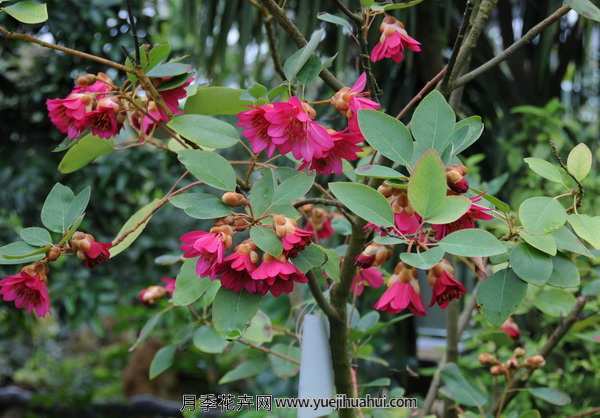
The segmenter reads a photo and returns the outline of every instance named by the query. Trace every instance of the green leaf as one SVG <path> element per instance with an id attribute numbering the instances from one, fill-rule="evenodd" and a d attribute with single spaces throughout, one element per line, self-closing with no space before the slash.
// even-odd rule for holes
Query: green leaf
<path id="1" fill-rule="evenodd" d="M 52 244 L 52 239 L 50 233 L 46 229 L 38 227 L 29 227 L 21 230 L 19 235 L 26 243 L 35 247 L 41 247 Z"/>
<path id="2" fill-rule="evenodd" d="M 283 70 L 288 81 L 293 82 L 296 78 L 296 77 L 315 52 L 319 44 L 325 35 L 325 31 L 323 29 L 319 29 L 312 34 L 310 39 L 307 44 L 307 45 L 297 51 L 285 60 L 284 66 Z"/>
<path id="3" fill-rule="evenodd" d="M 407 177 L 401 173 L 389 167 L 378 165 L 367 164 L 357 167 L 354 171 L 356 175 L 366 177 L 371 177 L 385 179 L 406 179 Z"/>
<path id="4" fill-rule="evenodd" d="M 558 256 L 553 258 L 552 257 L 553 266 L 553 270 L 547 284 L 559 288 L 577 288 L 580 284 L 580 275 L 576 265 L 566 257 Z"/>
<path id="5" fill-rule="evenodd" d="M 228 344 L 227 340 L 215 331 L 211 326 L 204 325 L 195 330 L 193 337 L 193 345 L 199 350 L 206 353 L 217 354 L 222 353 Z"/>
<path id="6" fill-rule="evenodd" d="M 353 33 L 353 27 L 351 23 L 347 20 L 345 18 L 328 13 L 320 13 L 317 15 L 317 19 L 337 25 L 342 27 L 346 29 L 349 33 Z"/>
<path id="7" fill-rule="evenodd" d="M 444 384 L 444 387 L 440 390 L 445 396 L 459 404 L 470 406 L 483 407 L 488 401 L 488 396 L 479 388 L 470 384 L 468 380 L 466 379 L 457 365 L 453 363 L 447 363 L 441 371 L 440 377 Z"/>
<path id="8" fill-rule="evenodd" d="M 112 153 L 113 149 L 112 141 L 100 138 L 90 134 L 89 134 L 76 141 L 67 151 L 59 164 L 58 169 L 61 173 L 66 174 L 74 172 L 86 166 L 101 156 Z"/>
<path id="9" fill-rule="evenodd" d="M 483 132 L 484 126 L 479 116 L 472 116 L 459 121 L 455 125 L 449 141 L 453 148 L 453 154 L 456 155 L 460 153 L 469 147 L 479 139 Z"/>
<path id="10" fill-rule="evenodd" d="M 155 355 L 151 363 L 149 371 L 149 376 L 150 380 L 155 378 L 167 370 L 172 366 L 174 360 L 174 356 L 177 348 L 175 345 L 169 345 L 160 349 Z"/>
<path id="11" fill-rule="evenodd" d="M 172 77 L 192 72 L 192 67 L 188 64 L 181 63 L 175 62 L 169 62 L 157 65 L 149 71 L 147 72 L 146 76 L 153 78 L 157 78 Z"/>
<path id="12" fill-rule="evenodd" d="M 564 290 L 556 288 L 545 288 L 539 293 L 538 293 L 533 301 L 535 307 L 549 316 L 558 317 L 564 317 L 571 311 L 576 303 L 575 297 L 570 293 Z"/>
<path id="13" fill-rule="evenodd" d="M 517 309 L 524 298 L 527 290 L 527 284 L 518 278 L 512 269 L 504 269 L 495 273 L 482 282 L 477 297 L 477 301 L 482 307 L 485 318 L 491 323 L 496 326 L 501 326 L 504 321 Z"/>
<path id="14" fill-rule="evenodd" d="M 207 290 L 210 286 L 211 282 L 210 278 L 204 278 L 198 277 L 195 270 L 196 260 L 186 260 L 182 265 L 179 274 L 177 275 L 175 289 L 172 299 L 173 304 L 177 306 L 187 306 L 198 300 Z"/>
<path id="15" fill-rule="evenodd" d="M 22 241 L 11 243 L 0 247 L 0 265 L 9 265 L 24 264 L 41 260 L 45 255 L 43 251 L 39 252 L 40 249 L 33 247 Z"/>
<path id="16" fill-rule="evenodd" d="M 314 182 L 315 176 L 303 173 L 299 173 L 286 179 L 276 188 L 272 203 L 273 206 L 292 203 L 295 200 L 303 197 L 311 188 Z"/>
<path id="17" fill-rule="evenodd" d="M 218 382 L 220 385 L 255 376 L 262 372 L 265 368 L 263 362 L 258 359 L 254 359 L 245 361 L 226 373 Z"/>
<path id="18" fill-rule="evenodd" d="M 557 244 L 555 239 L 552 234 L 545 234 L 533 233 L 527 230 L 520 230 L 519 233 L 520 237 L 527 243 L 537 249 L 547 254 L 554 256 L 557 252 Z"/>
<path id="19" fill-rule="evenodd" d="M 85 210 L 89 201 L 91 190 L 88 186 L 76 196 L 70 188 L 59 183 L 57 183 L 50 192 L 46 198 L 41 213 L 41 219 L 43 224 L 51 231 L 61 233 L 66 232 L 76 219 L 80 217 Z"/>
<path id="20" fill-rule="evenodd" d="M 165 42 L 166 43 L 158 43 L 153 46 L 148 53 L 147 60 L 144 67 L 144 71 L 148 71 L 153 68 L 157 65 L 167 60 L 171 50 L 170 44 Z"/>
<path id="21" fill-rule="evenodd" d="M 553 233 L 558 249 L 562 251 L 567 251 L 593 258 L 592 254 L 567 226 L 563 226 L 563 227 Z"/>
<path id="22" fill-rule="evenodd" d="M 426 150 L 430 148 L 434 149 L 441 153 L 445 150 L 449 142 L 455 126 L 455 116 L 454 112 L 442 94 L 437 90 L 433 90 L 418 105 L 413 114 L 410 124 L 411 131 L 416 142 L 415 146 L 416 150 Z"/>
<path id="23" fill-rule="evenodd" d="M 438 246 L 431 249 L 427 251 L 418 253 L 404 253 L 400 254 L 400 259 L 405 263 L 411 266 L 424 270 L 430 269 L 432 267 L 436 264 L 440 262 L 444 255 L 444 251 L 442 247 Z"/>
<path id="24" fill-rule="evenodd" d="M 215 328 L 220 334 L 230 338 L 239 337 L 247 327 L 258 310 L 261 300 L 261 295 L 250 294 L 243 292 L 234 292 L 220 287 L 213 303 L 212 314 L 212 318 Z"/>
<path id="25" fill-rule="evenodd" d="M 273 201 L 275 183 L 272 171 L 268 169 L 259 171 L 262 173 L 262 177 L 254 183 L 249 194 L 249 201 L 255 216 L 262 216 L 269 208 Z"/>
<path id="26" fill-rule="evenodd" d="M 272 255 L 276 257 L 281 255 L 283 251 L 281 241 L 270 226 L 269 227 L 257 226 L 253 226 L 250 230 L 250 239 L 263 251 Z"/>
<path id="27" fill-rule="evenodd" d="M 171 119 L 167 125 L 179 134 L 200 146 L 215 149 L 227 148 L 236 144 L 240 138 L 237 129 L 231 125 L 218 119 L 209 116 L 201 115 L 188 114 L 177 116 Z"/>
<path id="28" fill-rule="evenodd" d="M 533 233 L 548 233 L 558 229 L 564 225 L 567 219 L 567 214 L 563 206 L 555 199 L 547 197 L 533 197 L 524 201 L 519 208 L 519 218 L 527 230 Z"/>
<path id="29" fill-rule="evenodd" d="M 298 73 L 295 78 L 296 81 L 303 85 L 306 85 L 316 79 L 323 68 L 323 64 L 317 55 L 312 55 Z"/>
<path id="30" fill-rule="evenodd" d="M 579 237 L 591 245 L 596 249 L 600 249 L 600 216 L 594 216 L 575 214 L 570 214 L 568 217 L 568 222 Z"/>
<path id="31" fill-rule="evenodd" d="M 250 105 L 254 104 L 254 101 L 245 100 L 242 96 L 246 91 L 234 88 L 211 86 L 212 87 L 200 87 L 194 95 L 188 97 L 185 104 L 184 111 L 187 114 L 220 115 L 235 115 L 243 111 L 248 110 Z"/>
<path id="32" fill-rule="evenodd" d="M 445 224 L 453 222 L 457 220 L 467 212 L 471 208 L 472 201 L 464 196 L 448 196 L 444 198 L 441 206 L 436 209 L 426 220 L 432 224 Z"/>
<path id="33" fill-rule="evenodd" d="M 565 0 L 565 4 L 572 8 L 578 13 L 583 16 L 596 22 L 600 22 L 600 9 L 593 3 L 589 0 Z"/>
<path id="34" fill-rule="evenodd" d="M 383 5 L 372 5 L 370 9 L 377 10 L 381 9 L 386 12 L 396 10 L 404 9 L 412 7 L 417 5 L 423 2 L 425 0 L 408 0 L 401 3 L 390 3 Z"/>
<path id="35" fill-rule="evenodd" d="M 236 175 L 234 169 L 228 161 L 220 155 L 214 152 L 197 150 L 183 150 L 178 153 L 178 157 L 180 161 L 194 176 L 208 185 L 221 190 L 230 191 L 235 191 L 236 187 Z"/>
<path id="36" fill-rule="evenodd" d="M 177 195 L 169 200 L 172 205 L 185 211 L 188 216 L 198 219 L 213 219 L 227 216 L 233 212 L 231 208 L 223 203 L 220 198 L 211 194 L 200 192 L 191 192 Z"/>
<path id="37" fill-rule="evenodd" d="M 553 164 L 543 159 L 530 157 L 531 158 L 525 158 L 524 160 L 528 165 L 530 169 L 543 178 L 560 184 L 564 184 L 563 177 L 562 173 L 560 168 Z"/>
<path id="38" fill-rule="evenodd" d="M 260 345 L 264 343 L 272 341 L 274 335 L 270 317 L 262 311 L 260 309 L 251 321 L 249 326 L 242 335 L 242 338 L 255 344 Z"/>
<path id="39" fill-rule="evenodd" d="M 155 199 L 155 200 L 141 208 L 130 217 L 120 230 L 115 240 L 119 240 L 127 234 L 127 236 L 118 244 L 109 249 L 112 258 L 119 254 L 123 251 L 130 247 L 141 234 L 151 219 L 153 213 L 159 208 L 162 203 L 162 199 Z"/>
<path id="40" fill-rule="evenodd" d="M 321 247 L 315 244 L 312 244 L 306 248 L 295 257 L 291 260 L 304 274 L 312 270 L 312 269 L 321 267 L 325 264 L 327 260 L 327 256 Z"/>
<path id="41" fill-rule="evenodd" d="M 439 212 L 446 198 L 447 186 L 445 171 L 444 166 L 438 154 L 433 149 L 423 154 L 417 163 L 415 169 L 410 178 L 408 185 L 408 197 L 411 204 L 418 214 L 426 219 Z"/>
<path id="42" fill-rule="evenodd" d="M 567 405 L 571 403 L 571 399 L 569 395 L 557 389 L 550 388 L 544 387 L 539 387 L 535 388 L 525 388 L 529 393 L 535 397 L 543 400 L 554 405 L 561 406 Z"/>
<path id="43" fill-rule="evenodd" d="M 271 363 L 275 375 L 283 379 L 290 378 L 296 375 L 299 370 L 299 365 L 273 355 L 269 355 L 269 359 Z M 271 347 L 272 351 L 299 361 L 300 359 L 300 349 L 293 345 L 280 343 Z"/>
<path id="44" fill-rule="evenodd" d="M 403 123 L 392 117 L 380 111 L 368 110 L 360 110 L 358 113 L 358 120 L 360 129 L 367 142 L 374 148 L 384 156 L 395 162 L 405 166 L 410 164 L 413 153 L 413 142 L 409 130 Z"/>
<path id="45" fill-rule="evenodd" d="M 129 349 L 130 352 L 134 351 L 137 347 L 145 341 L 156 327 L 160 321 L 166 310 L 163 310 L 150 317 L 147 322 L 143 326 L 137 339 L 133 345 Z"/>
<path id="46" fill-rule="evenodd" d="M 487 231 L 473 228 L 456 231 L 443 238 L 439 243 L 440 247 L 447 252 L 454 255 L 470 257 L 486 257 L 503 254 L 507 252 L 506 246 L 493 235 Z"/>
<path id="47" fill-rule="evenodd" d="M 552 258 L 546 254 L 532 247 L 525 243 L 520 243 L 510 252 L 510 264 L 515 274 L 525 281 L 534 285 L 541 286 L 545 284 L 552 274 L 553 268 Z"/>
<path id="48" fill-rule="evenodd" d="M 356 183 L 344 182 L 334 182 L 329 184 L 330 190 L 338 200 L 339 200 L 351 211 L 367 221 L 379 226 L 386 227 L 392 227 L 394 224 L 394 216 L 391 207 L 385 197 L 375 190 L 365 185 Z"/>
<path id="49" fill-rule="evenodd" d="M 47 8 L 46 4 L 31 0 L 26 0 L 4 7 L 2 10 L 20 22 L 27 24 L 35 24 L 42 23 L 48 20 Z"/>

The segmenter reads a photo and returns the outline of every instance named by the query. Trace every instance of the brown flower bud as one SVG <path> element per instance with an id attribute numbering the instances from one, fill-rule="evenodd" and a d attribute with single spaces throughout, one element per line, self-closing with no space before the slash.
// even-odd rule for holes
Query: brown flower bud
<path id="1" fill-rule="evenodd" d="M 76 79 L 75 84 L 80 87 L 84 87 L 92 85 L 95 82 L 97 78 L 95 75 L 91 74 L 85 74 L 78 76 Z"/>
<path id="2" fill-rule="evenodd" d="M 544 366 L 545 364 L 545 360 L 543 356 L 539 355 L 535 355 L 526 359 L 526 365 L 531 368 L 536 369 Z"/>
<path id="3" fill-rule="evenodd" d="M 490 353 L 481 353 L 479 356 L 479 361 L 481 365 L 494 365 L 498 363 L 498 361 L 495 356 Z"/>
<path id="4" fill-rule="evenodd" d="M 384 196 L 386 197 L 386 198 L 391 196 L 393 192 L 394 189 L 390 186 L 385 184 L 383 184 L 379 186 L 377 190 Z"/>
<path id="5" fill-rule="evenodd" d="M 57 260 L 60 256 L 62 252 L 60 247 L 56 246 L 52 246 L 48 251 L 46 255 L 47 260 L 50 262 Z"/>
<path id="6" fill-rule="evenodd" d="M 233 207 L 235 207 L 244 206 L 248 204 L 248 199 L 247 201 L 246 197 L 239 193 L 233 192 L 227 192 L 223 194 L 222 198 L 222 202 L 227 205 Z"/>
<path id="7" fill-rule="evenodd" d="M 514 356 L 517 357 L 521 357 L 525 355 L 526 353 L 526 351 L 521 347 L 517 347 L 513 352 Z"/>
<path id="8" fill-rule="evenodd" d="M 505 366 L 509 369 L 514 369 L 518 368 L 519 365 L 516 357 L 512 357 L 506 361 Z"/>
<path id="9" fill-rule="evenodd" d="M 504 365 L 495 365 L 490 368 L 490 373 L 495 376 L 506 374 L 508 371 Z"/>

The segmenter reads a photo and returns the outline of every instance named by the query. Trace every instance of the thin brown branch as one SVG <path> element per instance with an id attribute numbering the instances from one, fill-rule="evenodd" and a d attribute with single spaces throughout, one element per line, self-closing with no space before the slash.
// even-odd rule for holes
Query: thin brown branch
<path id="1" fill-rule="evenodd" d="M 396 116 L 396 119 L 400 120 L 406 116 L 410 110 L 418 104 L 430 91 L 434 89 L 444 76 L 447 70 L 447 66 L 444 66 L 431 80 L 427 82 L 425 86 L 414 96 Z"/>
<path id="2" fill-rule="evenodd" d="M 328 206 L 333 206 L 344 209 L 344 205 L 340 202 L 336 200 L 327 199 L 321 198 L 308 198 L 297 202 L 294 205 L 295 208 L 299 208 L 307 204 L 318 204 Z"/>
<path id="3" fill-rule="evenodd" d="M 131 68 L 129 68 L 121 64 L 108 59 L 84 52 L 59 45 L 46 42 L 27 34 L 9 31 L 4 27 L 0 25 L 0 33 L 5 39 L 22 41 L 38 45 L 42 47 L 59 51 L 69 55 L 96 62 L 123 72 L 132 73 L 136 72 Z"/>
<path id="4" fill-rule="evenodd" d="M 235 340 L 238 342 L 251 348 L 262 352 L 282 359 L 295 365 L 299 366 L 300 362 L 293 358 L 284 354 L 274 351 L 266 347 L 260 346 L 253 343 L 242 338 Z"/>
<path id="5" fill-rule="evenodd" d="M 264 18 L 264 24 L 267 35 L 267 39 L 269 44 L 269 47 L 275 70 L 280 77 L 284 80 L 287 78 L 283 67 L 282 60 L 278 52 L 277 47 L 277 43 L 275 29 L 272 22 L 272 17 L 271 16 Z"/>
<path id="6" fill-rule="evenodd" d="M 465 9 L 463 16 L 461 25 L 453 46 L 452 53 L 446 68 L 446 72 L 440 85 L 440 89 L 442 93 L 447 94 L 449 78 L 450 74 L 452 74 L 457 59 L 458 53 L 461 47 L 463 41 L 468 29 L 471 16 L 474 7 L 473 0 L 468 0 Z"/>
<path id="7" fill-rule="evenodd" d="M 358 25 L 362 24 L 363 20 L 360 14 L 355 13 L 341 0 L 333 0 L 333 1 L 339 10 L 343 13 L 355 23 Z"/>
<path id="8" fill-rule="evenodd" d="M 307 45 L 307 40 L 296 26 L 286 15 L 284 10 L 273 0 L 259 0 L 262 5 L 266 8 L 278 23 L 290 36 L 297 46 L 301 48 Z M 321 79 L 334 90 L 338 90 L 345 86 L 340 80 L 338 80 L 328 69 L 323 69 L 320 73 Z"/>
<path id="9" fill-rule="evenodd" d="M 515 42 L 499 54 L 485 63 L 475 69 L 460 77 L 451 85 L 452 89 L 455 89 L 464 85 L 507 59 L 519 49 L 530 42 L 547 27 L 557 21 L 571 10 L 570 6 L 563 5 L 557 9 L 557 10 L 532 28 L 521 38 Z"/>
<path id="10" fill-rule="evenodd" d="M 331 321 L 340 321 L 341 319 L 338 313 L 329 302 L 325 297 L 320 288 L 318 281 L 313 272 L 308 272 L 307 275 L 309 282 L 309 288 L 317 304 L 323 311 Z"/>

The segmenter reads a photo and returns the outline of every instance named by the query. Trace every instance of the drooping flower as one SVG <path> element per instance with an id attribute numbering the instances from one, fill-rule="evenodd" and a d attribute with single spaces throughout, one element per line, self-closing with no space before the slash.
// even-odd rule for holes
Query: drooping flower
<path id="1" fill-rule="evenodd" d="M 453 192 L 461 194 L 466 193 L 469 189 L 469 184 L 466 178 L 466 166 L 459 164 L 455 165 L 451 165 L 447 167 L 446 172 L 447 185 Z"/>
<path id="2" fill-rule="evenodd" d="M 333 144 L 332 148 L 324 152 L 320 157 L 316 157 L 311 160 L 305 160 L 299 167 L 300 170 L 307 168 L 314 170 L 319 174 L 341 174 L 343 170 L 343 160 L 353 161 L 358 158 L 357 153 L 361 151 L 361 147 L 357 145 L 364 140 L 359 131 L 352 131 L 348 129 L 342 131 L 338 131 L 327 129 Z"/>
<path id="3" fill-rule="evenodd" d="M 187 87 L 193 82 L 194 78 L 190 77 L 182 84 L 172 89 L 160 90 L 159 93 L 162 98 L 164 102 L 170 110 L 174 115 L 178 115 L 183 113 L 180 108 L 179 101 L 187 96 Z"/>
<path id="4" fill-rule="evenodd" d="M 400 262 L 396 267 L 393 274 L 389 280 L 387 289 L 375 304 L 375 309 L 395 314 L 399 313 L 408 308 L 414 315 L 423 316 L 427 313 L 420 297 L 420 290 L 419 285 L 416 279 L 416 269 L 407 266 Z"/>
<path id="5" fill-rule="evenodd" d="M 500 328 L 509 338 L 515 340 L 519 339 L 520 335 L 520 330 L 518 325 L 513 321 L 511 317 L 507 318 Z"/>
<path id="6" fill-rule="evenodd" d="M 227 225 L 214 226 L 209 232 L 200 230 L 188 232 L 180 237 L 182 243 L 181 248 L 184 253 L 184 258 L 191 258 L 198 257 L 196 268 L 197 275 L 215 278 L 224 259 L 224 251 L 232 245 L 233 229 Z"/>
<path id="7" fill-rule="evenodd" d="M 301 101 L 297 96 L 293 96 L 286 102 L 277 102 L 265 111 L 264 117 L 270 123 L 267 132 L 274 144 L 276 144 L 281 154 L 291 152 L 296 159 L 300 160 L 311 161 L 322 156 L 333 147 L 333 141 L 326 129 L 314 120 L 316 113 L 308 103 Z"/>
<path id="8" fill-rule="evenodd" d="M 382 32 L 380 39 L 371 52 L 371 61 L 376 62 L 388 57 L 399 64 L 404 58 L 404 50 L 407 48 L 414 52 L 421 52 L 421 44 L 416 40 L 408 35 L 402 23 L 390 15 L 386 15 L 380 26 L 380 32 Z"/>
<path id="9" fill-rule="evenodd" d="M 282 215 L 273 215 L 273 224 L 276 234 L 281 240 L 284 252 L 287 256 L 292 257 L 296 256 L 300 252 L 307 246 L 309 245 L 313 234 L 309 231 L 298 227 L 293 220 Z"/>
<path id="10" fill-rule="evenodd" d="M 372 266 L 381 266 L 391 257 L 392 253 L 390 249 L 384 245 L 372 242 L 362 251 L 359 255 L 356 260 L 356 265 L 362 268 L 368 268 Z"/>
<path id="11" fill-rule="evenodd" d="M 362 72 L 352 87 L 344 87 L 337 92 L 331 99 L 331 103 L 348 119 L 348 124 L 349 130 L 358 133 L 361 138 L 360 131 L 358 123 L 358 111 L 365 109 L 377 110 L 381 107 L 378 103 L 368 98 L 368 92 L 364 93 L 367 80 L 366 73 Z"/>
<path id="12" fill-rule="evenodd" d="M 265 150 L 270 158 L 274 153 L 276 149 L 276 145 L 272 140 L 268 133 L 270 123 L 265 117 L 266 111 L 273 108 L 273 104 L 264 104 L 266 105 L 255 106 L 248 110 L 237 114 L 238 120 L 237 126 L 242 128 L 242 134 L 247 138 L 254 153 L 258 154 Z"/>
<path id="13" fill-rule="evenodd" d="M 307 217 L 306 230 L 313 233 L 313 239 L 316 241 L 325 240 L 333 236 L 335 232 L 332 225 L 331 214 L 324 209 L 319 207 L 315 207 L 309 204 L 310 205 L 304 205 L 301 209 L 302 213 Z"/>
<path id="14" fill-rule="evenodd" d="M 269 289 L 266 281 L 253 279 L 251 273 L 257 269 L 259 258 L 255 244 L 249 240 L 247 240 L 237 246 L 234 252 L 224 259 L 223 265 L 220 274 L 220 279 L 222 287 L 236 292 L 240 292 L 244 290 L 249 293 L 265 295 Z"/>
<path id="15" fill-rule="evenodd" d="M 283 294 L 287 294 L 293 292 L 294 283 L 308 283 L 308 278 L 293 264 L 292 264 L 286 256 L 274 257 L 264 253 L 262 263 L 251 274 L 252 279 L 260 281 L 264 280 L 273 296 L 277 297 Z"/>
<path id="16" fill-rule="evenodd" d="M 433 306 L 436 302 L 442 309 L 446 308 L 451 300 L 458 299 L 462 297 L 466 292 L 466 290 L 462 283 L 458 281 L 454 278 L 454 270 L 451 264 L 447 260 L 443 260 L 431 268 L 428 273 L 427 280 L 432 289 L 432 296 L 429 306 Z"/>
<path id="17" fill-rule="evenodd" d="M 94 110 L 86 114 L 86 123 L 90 128 L 93 134 L 99 137 L 107 139 L 117 135 L 121 128 L 124 116 L 119 114 L 120 110 L 120 106 L 116 98 L 112 97 L 104 97 L 98 101 Z"/>
<path id="18" fill-rule="evenodd" d="M 416 233 L 422 226 L 422 219 L 415 211 L 412 207 L 408 199 L 408 196 L 405 190 L 399 189 L 393 189 L 391 195 L 388 199 L 389 200 L 394 213 L 395 228 L 399 233 L 408 235 Z"/>
<path id="19" fill-rule="evenodd" d="M 467 212 L 457 220 L 451 223 L 445 224 L 433 224 L 432 227 L 435 232 L 435 239 L 440 240 L 447 235 L 458 230 L 474 228 L 476 227 L 476 220 L 482 220 L 486 221 L 494 219 L 490 212 L 490 208 L 477 204 L 481 200 L 481 196 L 475 196 L 470 198 L 471 202 L 471 206 Z"/>
<path id="20" fill-rule="evenodd" d="M 92 268 L 99 264 L 106 262 L 110 259 L 110 253 L 109 251 L 112 246 L 112 243 L 105 243 L 96 241 L 93 235 L 77 231 L 72 237 L 70 243 L 70 247 L 75 251 L 77 256 L 81 259 L 88 268 Z"/>
<path id="21" fill-rule="evenodd" d="M 172 295 L 175 291 L 176 281 L 174 278 L 164 277 L 160 279 L 165 285 L 153 285 L 143 289 L 139 292 L 138 297 L 140 301 L 148 305 L 151 305 L 155 303 L 159 300 L 168 295 Z"/>
<path id="22" fill-rule="evenodd" d="M 93 98 L 86 94 L 72 93 L 64 99 L 47 99 L 46 104 L 50 120 L 60 132 L 67 135 L 69 139 L 74 139 L 80 136 L 83 131 L 87 128 L 86 112 L 91 105 Z"/>
<path id="23" fill-rule="evenodd" d="M 379 269 L 375 267 L 369 267 L 371 268 L 361 269 L 359 268 L 352 281 L 351 288 L 352 293 L 356 296 L 361 296 L 364 290 L 365 286 L 375 288 L 379 288 L 384 284 L 384 280 L 383 275 Z"/>
<path id="24" fill-rule="evenodd" d="M 14 302 L 16 308 L 25 310 L 30 313 L 34 313 L 39 317 L 45 316 L 49 313 L 50 307 L 50 302 L 47 285 L 47 275 L 48 269 L 46 263 L 36 263 L 25 267 L 18 273 L 14 275 L 8 276 L 0 280 L 0 293 L 4 301 L 9 302 Z"/>

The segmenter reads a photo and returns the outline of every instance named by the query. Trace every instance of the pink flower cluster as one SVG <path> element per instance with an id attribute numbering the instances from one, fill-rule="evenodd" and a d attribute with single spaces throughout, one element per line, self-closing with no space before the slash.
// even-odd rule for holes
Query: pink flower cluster
<path id="1" fill-rule="evenodd" d="M 421 52 L 421 44 L 409 35 L 405 29 L 403 24 L 392 16 L 386 15 L 380 26 L 381 37 L 379 41 L 372 50 L 370 55 L 371 61 L 376 62 L 388 58 L 392 59 L 394 62 L 399 63 L 404 60 L 404 50 L 408 49 L 414 52 Z"/>
<path id="2" fill-rule="evenodd" d="M 17 274 L 3 278 L 0 282 L 0 293 L 4 301 L 10 302 L 14 302 L 16 308 L 23 309 L 40 317 L 46 316 L 49 312 L 50 308 L 50 301 L 47 284 L 47 278 L 48 268 L 45 263 L 36 263 L 25 267 Z"/>
<path id="3" fill-rule="evenodd" d="M 299 227 L 290 219 L 280 215 L 274 215 L 272 228 L 281 241 L 283 252 L 278 258 L 265 253 L 261 256 L 255 243 L 248 239 L 237 245 L 229 255 L 224 254 L 232 246 L 234 231 L 229 225 L 219 225 L 214 227 L 209 231 L 194 231 L 184 234 L 181 238 L 182 244 L 181 248 L 185 258 L 197 258 L 196 273 L 201 277 L 207 277 L 211 279 L 219 279 L 224 288 L 237 292 L 243 291 L 255 294 L 265 294 L 269 291 L 273 296 L 278 296 L 292 292 L 295 283 L 306 283 L 308 278 L 289 260 L 311 243 L 312 233 Z"/>
<path id="4" fill-rule="evenodd" d="M 358 158 L 357 154 L 361 149 L 358 144 L 364 140 L 358 128 L 357 111 L 363 109 L 379 109 L 379 104 L 365 97 L 366 75 L 362 74 L 354 85 L 350 88 L 345 87 L 332 97 L 331 103 L 348 118 L 348 127 L 342 131 L 337 131 L 327 128 L 316 121 L 316 112 L 312 106 L 295 96 L 284 102 L 278 102 L 255 106 L 238 114 L 238 125 L 250 143 L 252 149 L 256 154 L 265 151 L 270 158 L 276 151 L 282 154 L 291 153 L 300 163 L 299 169 L 307 168 L 325 174 L 342 173 L 342 160 L 354 160 Z"/>
<path id="5" fill-rule="evenodd" d="M 107 139 L 113 137 L 119 133 L 126 119 L 129 119 L 131 126 L 138 131 L 142 136 L 150 134 L 159 122 L 166 121 L 170 118 L 165 109 L 160 108 L 154 101 L 147 99 L 148 94 L 139 95 L 137 90 L 129 100 L 125 100 L 112 80 L 104 72 L 96 75 L 88 74 L 78 77 L 74 88 L 66 98 L 48 99 L 46 103 L 50 119 L 60 132 L 64 133 L 71 139 L 79 138 L 84 132 L 89 131 L 96 136 Z M 186 88 L 192 81 L 191 77 L 183 84 L 177 87 L 159 92 L 162 100 L 173 115 L 181 114 L 178 101 L 186 96 Z M 157 88 L 169 79 L 156 79 Z M 137 102 L 143 110 L 131 105 L 130 102 Z"/>

